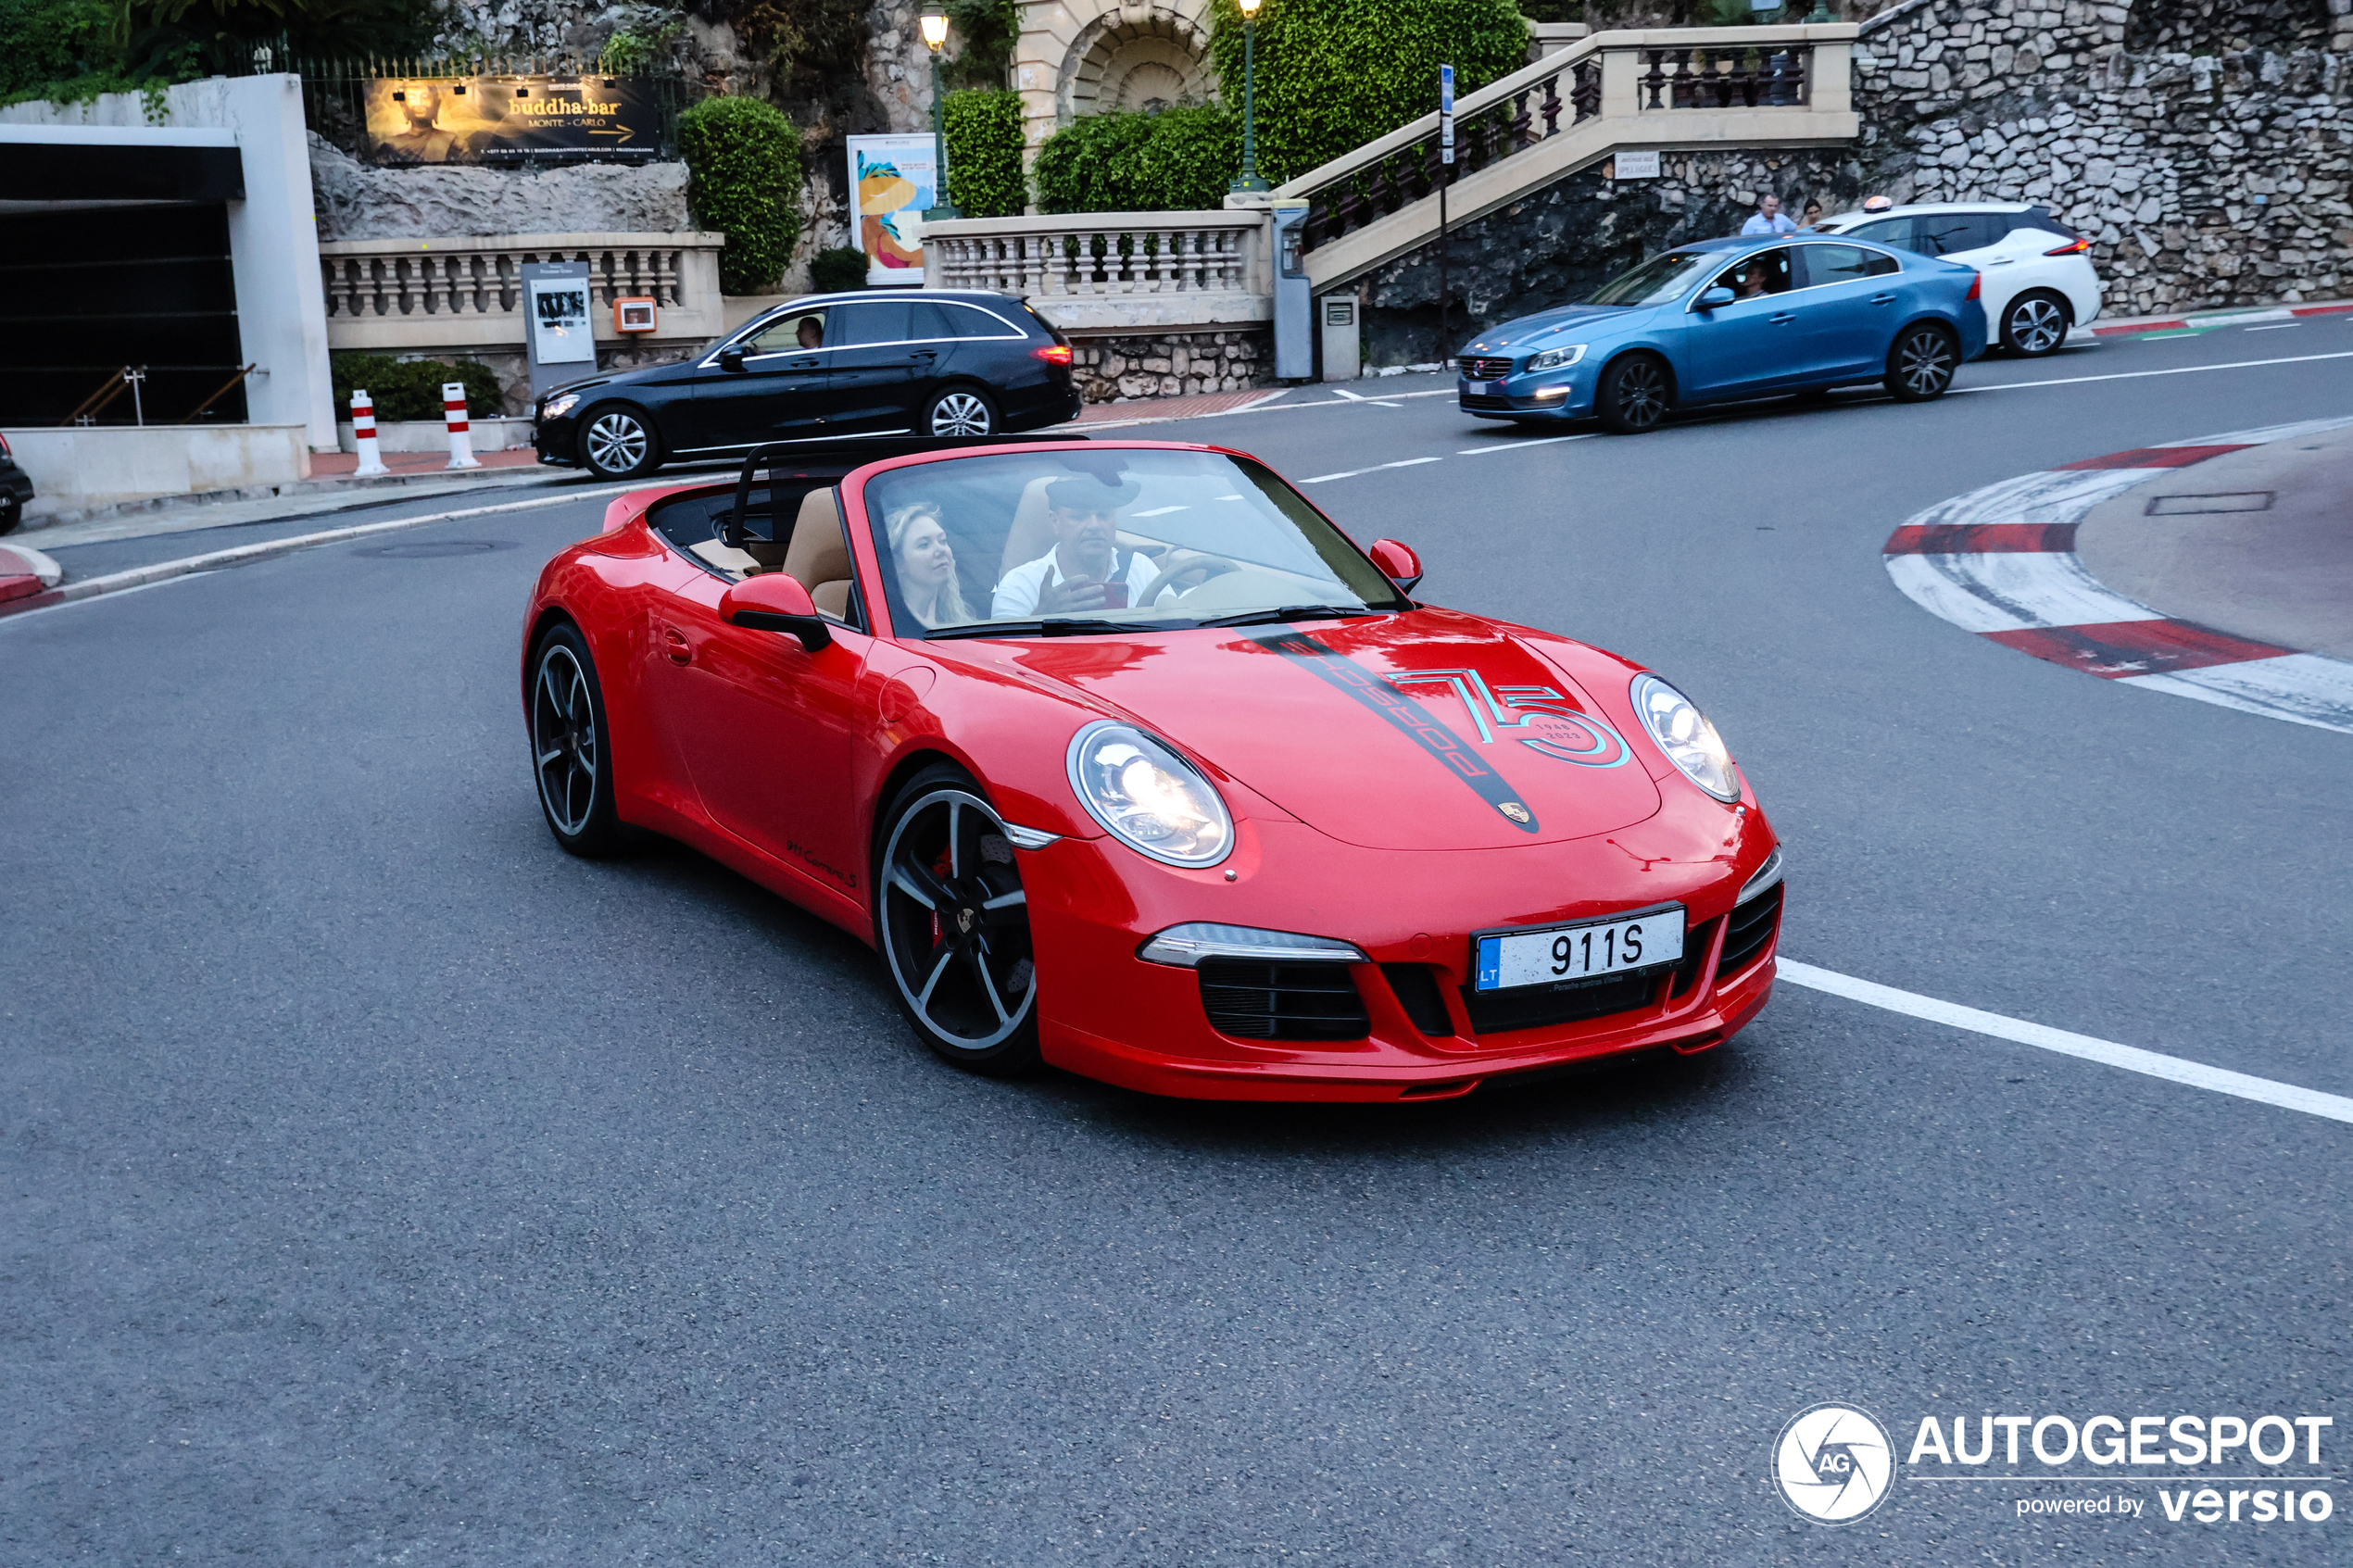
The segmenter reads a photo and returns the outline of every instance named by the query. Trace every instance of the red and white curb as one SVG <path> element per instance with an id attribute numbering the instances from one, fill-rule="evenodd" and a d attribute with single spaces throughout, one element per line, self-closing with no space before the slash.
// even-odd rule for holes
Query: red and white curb
<path id="1" fill-rule="evenodd" d="M 1957 626 L 2045 660 L 2126 684 L 2353 734 L 2353 662 L 2240 637 L 2166 615 L 2103 585 L 2087 571 L 2074 548 L 2080 522 L 2099 504 L 2164 472 L 2248 447 L 2353 424 L 2338 417 L 2111 454 L 2020 477 L 1938 504 L 1898 526 L 1883 547 L 1884 565 L 1896 586 L 1919 605 Z"/>
<path id="2" fill-rule="evenodd" d="M 2328 303 L 2306 306 L 2271 307 L 2191 315 L 2176 319 L 2151 319 L 2090 327 L 2093 336 L 2119 336 L 2152 332 L 2200 332 L 2226 327 L 2269 322 L 2281 322 L 2353 311 L 2353 303 Z"/>
<path id="3" fill-rule="evenodd" d="M 0 602 L 28 597 L 55 587 L 61 579 L 62 572 L 57 562 L 43 552 L 22 545 L 0 544 Z"/>

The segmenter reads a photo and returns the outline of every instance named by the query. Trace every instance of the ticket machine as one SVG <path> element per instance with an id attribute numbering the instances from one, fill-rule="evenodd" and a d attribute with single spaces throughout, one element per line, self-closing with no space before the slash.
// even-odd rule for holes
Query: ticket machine
<path id="1" fill-rule="evenodd" d="M 1284 381 L 1311 380 L 1315 375 L 1315 323 L 1303 248 L 1308 206 L 1304 200 L 1279 202 L 1271 207 L 1273 252 L 1273 298 L 1276 378 Z"/>

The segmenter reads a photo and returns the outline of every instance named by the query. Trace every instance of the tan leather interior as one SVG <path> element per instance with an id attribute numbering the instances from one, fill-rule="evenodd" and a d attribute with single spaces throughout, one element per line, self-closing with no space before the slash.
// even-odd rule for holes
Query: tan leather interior
<path id="1" fill-rule="evenodd" d="M 782 565 L 783 571 L 803 584 L 819 612 L 839 619 L 846 617 L 853 571 L 841 516 L 832 488 L 823 487 L 813 490 L 804 498 Z"/>
<path id="2" fill-rule="evenodd" d="M 732 547 L 714 538 L 688 546 L 692 553 L 720 571 L 740 578 L 757 572 L 760 564 L 751 554 Z"/>

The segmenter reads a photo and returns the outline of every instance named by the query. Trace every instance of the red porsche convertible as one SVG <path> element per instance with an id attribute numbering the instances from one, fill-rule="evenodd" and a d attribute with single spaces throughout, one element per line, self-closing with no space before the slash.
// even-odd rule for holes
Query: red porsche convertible
<path id="1" fill-rule="evenodd" d="M 877 947 L 907 1019 L 942 1058 L 982 1073 L 1014 1073 L 1046 1063 L 1155 1094 L 1195 1098 L 1384 1100 L 1448 1098 L 1637 1052 L 1706 1050 L 1743 1028 L 1768 998 L 1783 886 L 1776 836 L 1713 727 L 1679 690 L 1630 662 L 1564 637 L 1418 602 L 1414 552 L 1387 539 L 1364 551 L 1296 490 L 1246 453 L 1168 443 L 1008 437 L 761 451 L 728 483 L 651 488 L 615 500 L 601 533 L 558 554 L 541 575 L 526 621 L 522 690 L 541 801 L 557 842 L 579 855 L 610 851 L 629 824 L 682 840 Z"/>

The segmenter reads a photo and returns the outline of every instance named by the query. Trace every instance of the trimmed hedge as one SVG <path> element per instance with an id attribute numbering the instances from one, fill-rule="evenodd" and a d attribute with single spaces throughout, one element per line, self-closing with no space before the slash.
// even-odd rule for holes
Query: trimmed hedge
<path id="1" fill-rule="evenodd" d="M 1437 109 L 1439 64 L 1454 65 L 1458 99 L 1527 64 L 1528 31 L 1515 0 L 1267 0 L 1255 24 L 1255 112 L 1257 161 L 1260 174 L 1277 185 Z M 1212 52 L 1225 95 L 1239 102 L 1244 71 L 1244 30 L 1235 0 L 1213 0 Z"/>
<path id="2" fill-rule="evenodd" d="M 812 292 L 828 294 L 853 291 L 867 287 L 870 263 L 864 253 L 854 246 L 837 246 L 819 251 L 812 259 L 810 271 Z"/>
<path id="3" fill-rule="evenodd" d="M 967 218 L 989 218 L 1019 215 L 1025 208 L 1026 192 L 1022 164 L 1024 146 L 1023 104 L 1017 92 L 970 90 L 947 94 L 942 101 L 943 134 L 949 175 L 950 200 Z"/>
<path id="4" fill-rule="evenodd" d="M 771 291 L 787 264 L 800 228 L 798 197 L 802 176 L 800 138 L 788 119 L 766 101 L 743 96 L 705 99 L 686 110 L 679 119 L 679 144 L 689 171 L 688 205 L 698 226 L 728 236 L 719 262 L 723 292 L 740 295 Z"/>
<path id="5" fill-rule="evenodd" d="M 1133 171 L 1123 165 L 1123 155 L 1142 143 L 1151 132 L 1153 118 L 1139 113 L 1119 112 L 1084 117 L 1055 132 L 1039 148 L 1034 169 L 1039 207 L 1048 214 L 1144 210 L 1142 194 L 1128 182 Z"/>
<path id="6" fill-rule="evenodd" d="M 336 420 L 346 421 L 351 419 L 350 399 L 355 387 L 368 390 L 378 421 L 440 420 L 444 418 L 442 386 L 454 380 L 466 385 L 470 419 L 495 418 L 503 412 L 504 392 L 496 371 L 479 361 L 462 360 L 453 365 L 436 360 L 399 360 L 387 356 L 356 352 L 331 354 L 331 370 Z"/>
<path id="7" fill-rule="evenodd" d="M 1241 164 L 1241 126 L 1239 115 L 1217 105 L 1171 108 L 1151 117 L 1150 134 L 1123 151 L 1114 178 L 1139 200 L 1136 210 L 1186 211 L 1219 208 Z"/>

